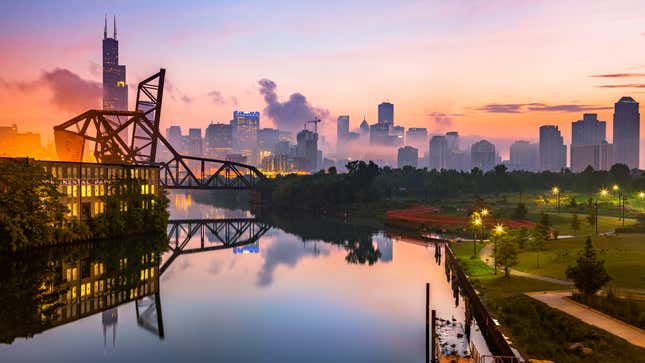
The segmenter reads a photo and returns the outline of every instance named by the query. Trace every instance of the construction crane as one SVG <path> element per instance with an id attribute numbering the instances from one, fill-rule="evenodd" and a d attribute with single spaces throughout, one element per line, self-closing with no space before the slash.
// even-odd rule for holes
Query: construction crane
<path id="1" fill-rule="evenodd" d="M 314 124 L 314 131 L 317 135 L 317 124 L 321 122 L 321 120 L 316 117 L 314 120 L 306 121 L 305 120 L 304 126 L 304 130 L 307 130 L 307 124 L 312 123 Z"/>

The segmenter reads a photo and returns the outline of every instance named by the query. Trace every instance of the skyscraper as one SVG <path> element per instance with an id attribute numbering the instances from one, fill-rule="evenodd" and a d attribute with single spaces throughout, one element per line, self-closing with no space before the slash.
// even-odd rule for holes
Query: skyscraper
<path id="1" fill-rule="evenodd" d="M 203 156 L 203 142 L 201 134 L 201 129 L 197 128 L 189 128 L 188 136 L 186 141 L 187 154 L 195 156 Z"/>
<path id="2" fill-rule="evenodd" d="M 446 165 L 448 150 L 448 144 L 445 136 L 440 136 L 436 135 L 431 138 L 429 144 L 429 151 L 428 155 L 429 161 L 429 168 L 439 170 L 446 169 Z"/>
<path id="3" fill-rule="evenodd" d="M 337 145 L 341 145 L 343 140 L 345 139 L 349 132 L 349 116 L 347 115 L 340 115 L 342 116 L 338 116 L 337 123 Z"/>
<path id="4" fill-rule="evenodd" d="M 615 163 L 621 163 L 627 165 L 630 169 L 639 168 L 640 117 L 639 110 L 639 104 L 631 97 L 624 96 L 615 105 L 613 125 L 613 129 L 614 159 Z"/>
<path id="5" fill-rule="evenodd" d="M 103 49 L 103 109 L 108 110 L 128 110 L 128 89 L 126 81 L 126 69 L 125 65 L 119 65 L 118 58 L 118 44 L 115 17 L 114 21 L 113 37 L 108 39 L 107 30 L 107 18 L 105 18 L 104 33 L 104 37 L 102 45 Z"/>
<path id="6" fill-rule="evenodd" d="M 231 125 L 220 123 L 210 124 L 207 128 L 205 134 L 205 154 L 210 157 L 220 158 L 224 158 L 232 152 L 233 138 L 232 128 Z"/>
<path id="7" fill-rule="evenodd" d="M 378 105 L 378 124 L 386 124 L 391 127 L 394 123 L 394 105 L 388 102 L 384 102 Z"/>
<path id="8" fill-rule="evenodd" d="M 559 172 L 566 167 L 566 147 L 563 142 L 563 138 L 558 127 L 554 125 L 545 125 L 539 127 L 539 144 L 540 166 L 541 171 L 547 171 Z"/>
<path id="9" fill-rule="evenodd" d="M 406 135 L 406 144 L 418 149 L 419 150 L 425 150 L 426 145 L 428 145 L 428 133 L 426 128 L 408 128 Z"/>
<path id="10" fill-rule="evenodd" d="M 398 168 L 402 168 L 405 166 L 411 166 L 416 168 L 418 163 L 418 149 L 410 146 L 406 146 L 398 149 L 397 160 L 397 164 Z"/>
<path id="11" fill-rule="evenodd" d="M 301 166 L 304 170 L 309 171 L 313 171 L 317 169 L 318 165 L 318 149 L 317 151 L 318 134 L 311 131 L 305 129 L 298 133 L 297 136 L 296 155 L 303 161 Z"/>
<path id="12" fill-rule="evenodd" d="M 185 151 L 184 144 L 183 136 L 182 135 L 181 126 L 172 125 L 166 129 L 166 138 L 171 145 L 177 152 L 182 153 Z"/>
<path id="13" fill-rule="evenodd" d="M 477 167 L 483 171 L 488 171 L 494 168 L 496 159 L 495 146 L 487 140 L 481 140 L 471 146 L 471 168 Z"/>
<path id="14" fill-rule="evenodd" d="M 583 119 L 572 123 L 572 134 L 570 150 L 570 162 L 572 171 L 577 172 L 583 171 L 587 166 L 591 166 L 596 170 L 605 170 L 611 167 L 611 160 L 613 157 L 613 146 L 606 143 L 606 122 L 597 120 L 597 114 L 584 114 Z"/>
<path id="15" fill-rule="evenodd" d="M 232 119 L 231 124 L 233 135 L 233 144 L 234 150 L 245 156 L 249 161 L 253 163 L 257 162 L 255 155 L 258 144 L 258 135 L 260 116 L 260 112 L 250 112 L 234 111 L 233 120 Z"/>
<path id="16" fill-rule="evenodd" d="M 509 166 L 511 170 L 538 171 L 539 166 L 539 148 L 537 144 L 528 142 L 528 141 L 519 140 L 514 142 L 510 147 L 510 164 Z"/>
<path id="17" fill-rule="evenodd" d="M 391 145 L 389 132 L 389 128 L 388 124 L 382 123 L 378 123 L 376 124 L 370 125 L 369 132 L 369 136 L 370 144 L 375 145 Z"/>

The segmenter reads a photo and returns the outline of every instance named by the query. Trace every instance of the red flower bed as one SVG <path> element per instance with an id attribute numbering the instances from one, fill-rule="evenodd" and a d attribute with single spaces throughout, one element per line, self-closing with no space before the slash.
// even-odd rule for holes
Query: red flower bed
<path id="1" fill-rule="evenodd" d="M 460 216 L 442 215 L 438 214 L 439 210 L 437 207 L 429 206 L 414 206 L 410 208 L 399 210 L 392 210 L 387 212 L 386 216 L 388 220 L 418 224 L 451 227 L 471 227 L 471 219 L 467 216 Z M 492 228 L 499 223 L 509 228 L 514 229 L 523 227 L 532 228 L 536 225 L 534 222 L 523 220 L 484 218 L 485 225 Z"/>

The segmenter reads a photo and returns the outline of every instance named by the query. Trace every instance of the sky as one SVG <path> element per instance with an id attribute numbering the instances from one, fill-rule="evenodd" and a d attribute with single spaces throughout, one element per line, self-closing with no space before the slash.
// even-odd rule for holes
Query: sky
<path id="1" fill-rule="evenodd" d="M 126 64 L 131 109 L 139 81 L 164 67 L 167 79 L 162 116 L 162 129 L 171 124 L 204 128 L 211 122 L 229 122 L 234 110 L 261 111 L 261 127 L 272 127 L 281 122 L 298 129 L 304 120 L 275 120 L 289 112 L 310 111 L 322 117 L 321 131 L 332 144 L 335 139 L 335 120 L 338 115 L 350 114 L 350 128 L 357 128 L 364 116 L 371 124 L 377 120 L 377 104 L 386 100 L 395 104 L 395 123 L 407 127 L 427 127 L 433 134 L 456 130 L 460 135 L 487 138 L 499 144 L 503 156 L 508 154 L 507 146 L 515 139 L 537 140 L 539 124 L 559 124 L 567 143 L 570 139 L 571 122 L 582 118 L 583 112 L 597 112 L 600 119 L 608 121 L 608 137 L 611 142 L 612 104 L 626 94 L 642 102 L 645 91 L 645 1 L 523 1 L 519 0 L 475 1 L 135 1 L 22 1 L 0 2 L 0 125 L 17 124 L 20 131 L 41 132 L 44 143 L 52 138 L 52 128 L 89 108 L 101 107 L 101 43 L 105 13 L 112 33 L 112 15 L 116 15 L 121 64 Z"/>

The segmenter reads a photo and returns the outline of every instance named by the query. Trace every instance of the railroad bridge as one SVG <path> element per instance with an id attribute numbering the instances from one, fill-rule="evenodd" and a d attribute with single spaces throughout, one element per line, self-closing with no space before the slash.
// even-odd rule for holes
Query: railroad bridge
<path id="1" fill-rule="evenodd" d="M 160 169 L 160 183 L 167 189 L 195 189 L 210 190 L 233 189 L 252 189 L 266 177 L 254 166 L 225 160 L 182 155 L 160 134 L 159 129 L 164 87 L 165 68 L 139 83 L 137 90 L 136 107 L 135 111 L 121 110 L 89 110 L 53 128 L 57 153 L 60 159 L 66 161 L 83 161 L 87 153 L 91 152 L 98 163 L 125 163 L 151 165 L 157 165 Z"/>

